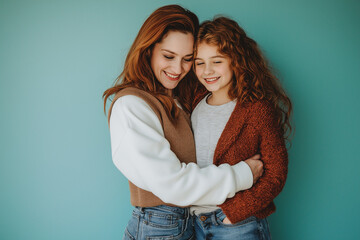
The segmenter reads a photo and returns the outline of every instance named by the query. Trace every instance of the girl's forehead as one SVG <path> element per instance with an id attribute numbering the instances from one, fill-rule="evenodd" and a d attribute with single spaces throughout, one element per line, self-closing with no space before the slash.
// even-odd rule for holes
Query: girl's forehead
<path id="1" fill-rule="evenodd" d="M 220 56 L 224 55 L 219 52 L 219 47 L 217 45 L 205 43 L 201 43 L 197 45 L 196 51 L 197 56 L 200 57 L 201 55 L 208 56 Z"/>

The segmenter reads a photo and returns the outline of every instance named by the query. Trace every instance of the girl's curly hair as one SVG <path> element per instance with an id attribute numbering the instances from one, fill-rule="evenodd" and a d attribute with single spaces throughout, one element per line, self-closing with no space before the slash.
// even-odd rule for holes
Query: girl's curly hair
<path id="1" fill-rule="evenodd" d="M 233 71 L 233 81 L 228 93 L 231 99 L 236 99 L 241 103 L 253 102 L 264 99 L 270 102 L 273 106 L 275 110 L 277 121 L 283 131 L 285 139 L 288 139 L 291 132 L 290 118 L 292 110 L 292 104 L 289 98 L 284 91 L 275 75 L 271 72 L 271 68 L 254 40 L 247 36 L 245 32 L 235 21 L 225 17 L 217 17 L 210 21 L 206 21 L 201 24 L 197 37 L 196 46 L 203 43 L 217 46 L 220 53 L 230 58 L 231 62 L 231 67 Z"/>

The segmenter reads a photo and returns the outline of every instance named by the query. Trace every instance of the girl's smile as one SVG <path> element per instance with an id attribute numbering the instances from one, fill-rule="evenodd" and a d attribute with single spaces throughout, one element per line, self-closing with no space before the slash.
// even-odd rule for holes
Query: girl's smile
<path id="1" fill-rule="evenodd" d="M 212 78 L 204 78 L 205 82 L 209 84 L 213 84 L 217 82 L 216 81 L 220 79 L 220 77 L 214 77 Z"/>

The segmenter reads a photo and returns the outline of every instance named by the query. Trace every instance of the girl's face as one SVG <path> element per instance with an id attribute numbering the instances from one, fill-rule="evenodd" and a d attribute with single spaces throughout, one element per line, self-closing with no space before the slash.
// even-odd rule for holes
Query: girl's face
<path id="1" fill-rule="evenodd" d="M 206 43 L 200 43 L 198 46 L 196 59 L 195 60 L 195 68 L 196 74 L 200 82 L 205 86 L 207 90 L 213 93 L 213 95 L 223 95 L 224 97 L 228 95 L 228 91 L 232 82 L 233 72 L 230 65 L 230 59 L 226 56 L 218 52 L 218 47 L 215 45 L 210 45 Z"/>
<path id="2" fill-rule="evenodd" d="M 190 71 L 192 65 L 193 59 L 193 50 L 194 38 L 191 33 L 184 33 L 176 31 L 170 31 L 163 37 L 162 41 L 156 44 L 153 49 L 151 59 L 151 67 L 157 80 L 171 93 L 171 90 L 175 88 L 183 77 Z"/>

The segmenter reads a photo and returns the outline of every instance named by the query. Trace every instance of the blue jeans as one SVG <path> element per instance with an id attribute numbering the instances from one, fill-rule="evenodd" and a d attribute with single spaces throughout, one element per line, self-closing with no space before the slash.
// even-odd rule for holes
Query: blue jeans
<path id="1" fill-rule="evenodd" d="M 194 232 L 193 223 L 189 212 L 189 208 L 171 207 L 172 206 L 159 205 L 161 206 L 143 208 L 137 207 L 133 210 L 132 217 L 128 223 L 123 238 L 125 240 L 187 240 L 194 239 Z"/>
<path id="2" fill-rule="evenodd" d="M 213 212 L 199 215 L 199 216 L 194 215 L 193 218 L 195 230 L 196 239 L 199 240 L 203 239 L 228 240 L 244 240 L 271 240 L 268 223 L 266 219 L 259 219 L 254 216 L 234 224 L 224 224 L 223 221 L 226 216 L 220 209 Z"/>

